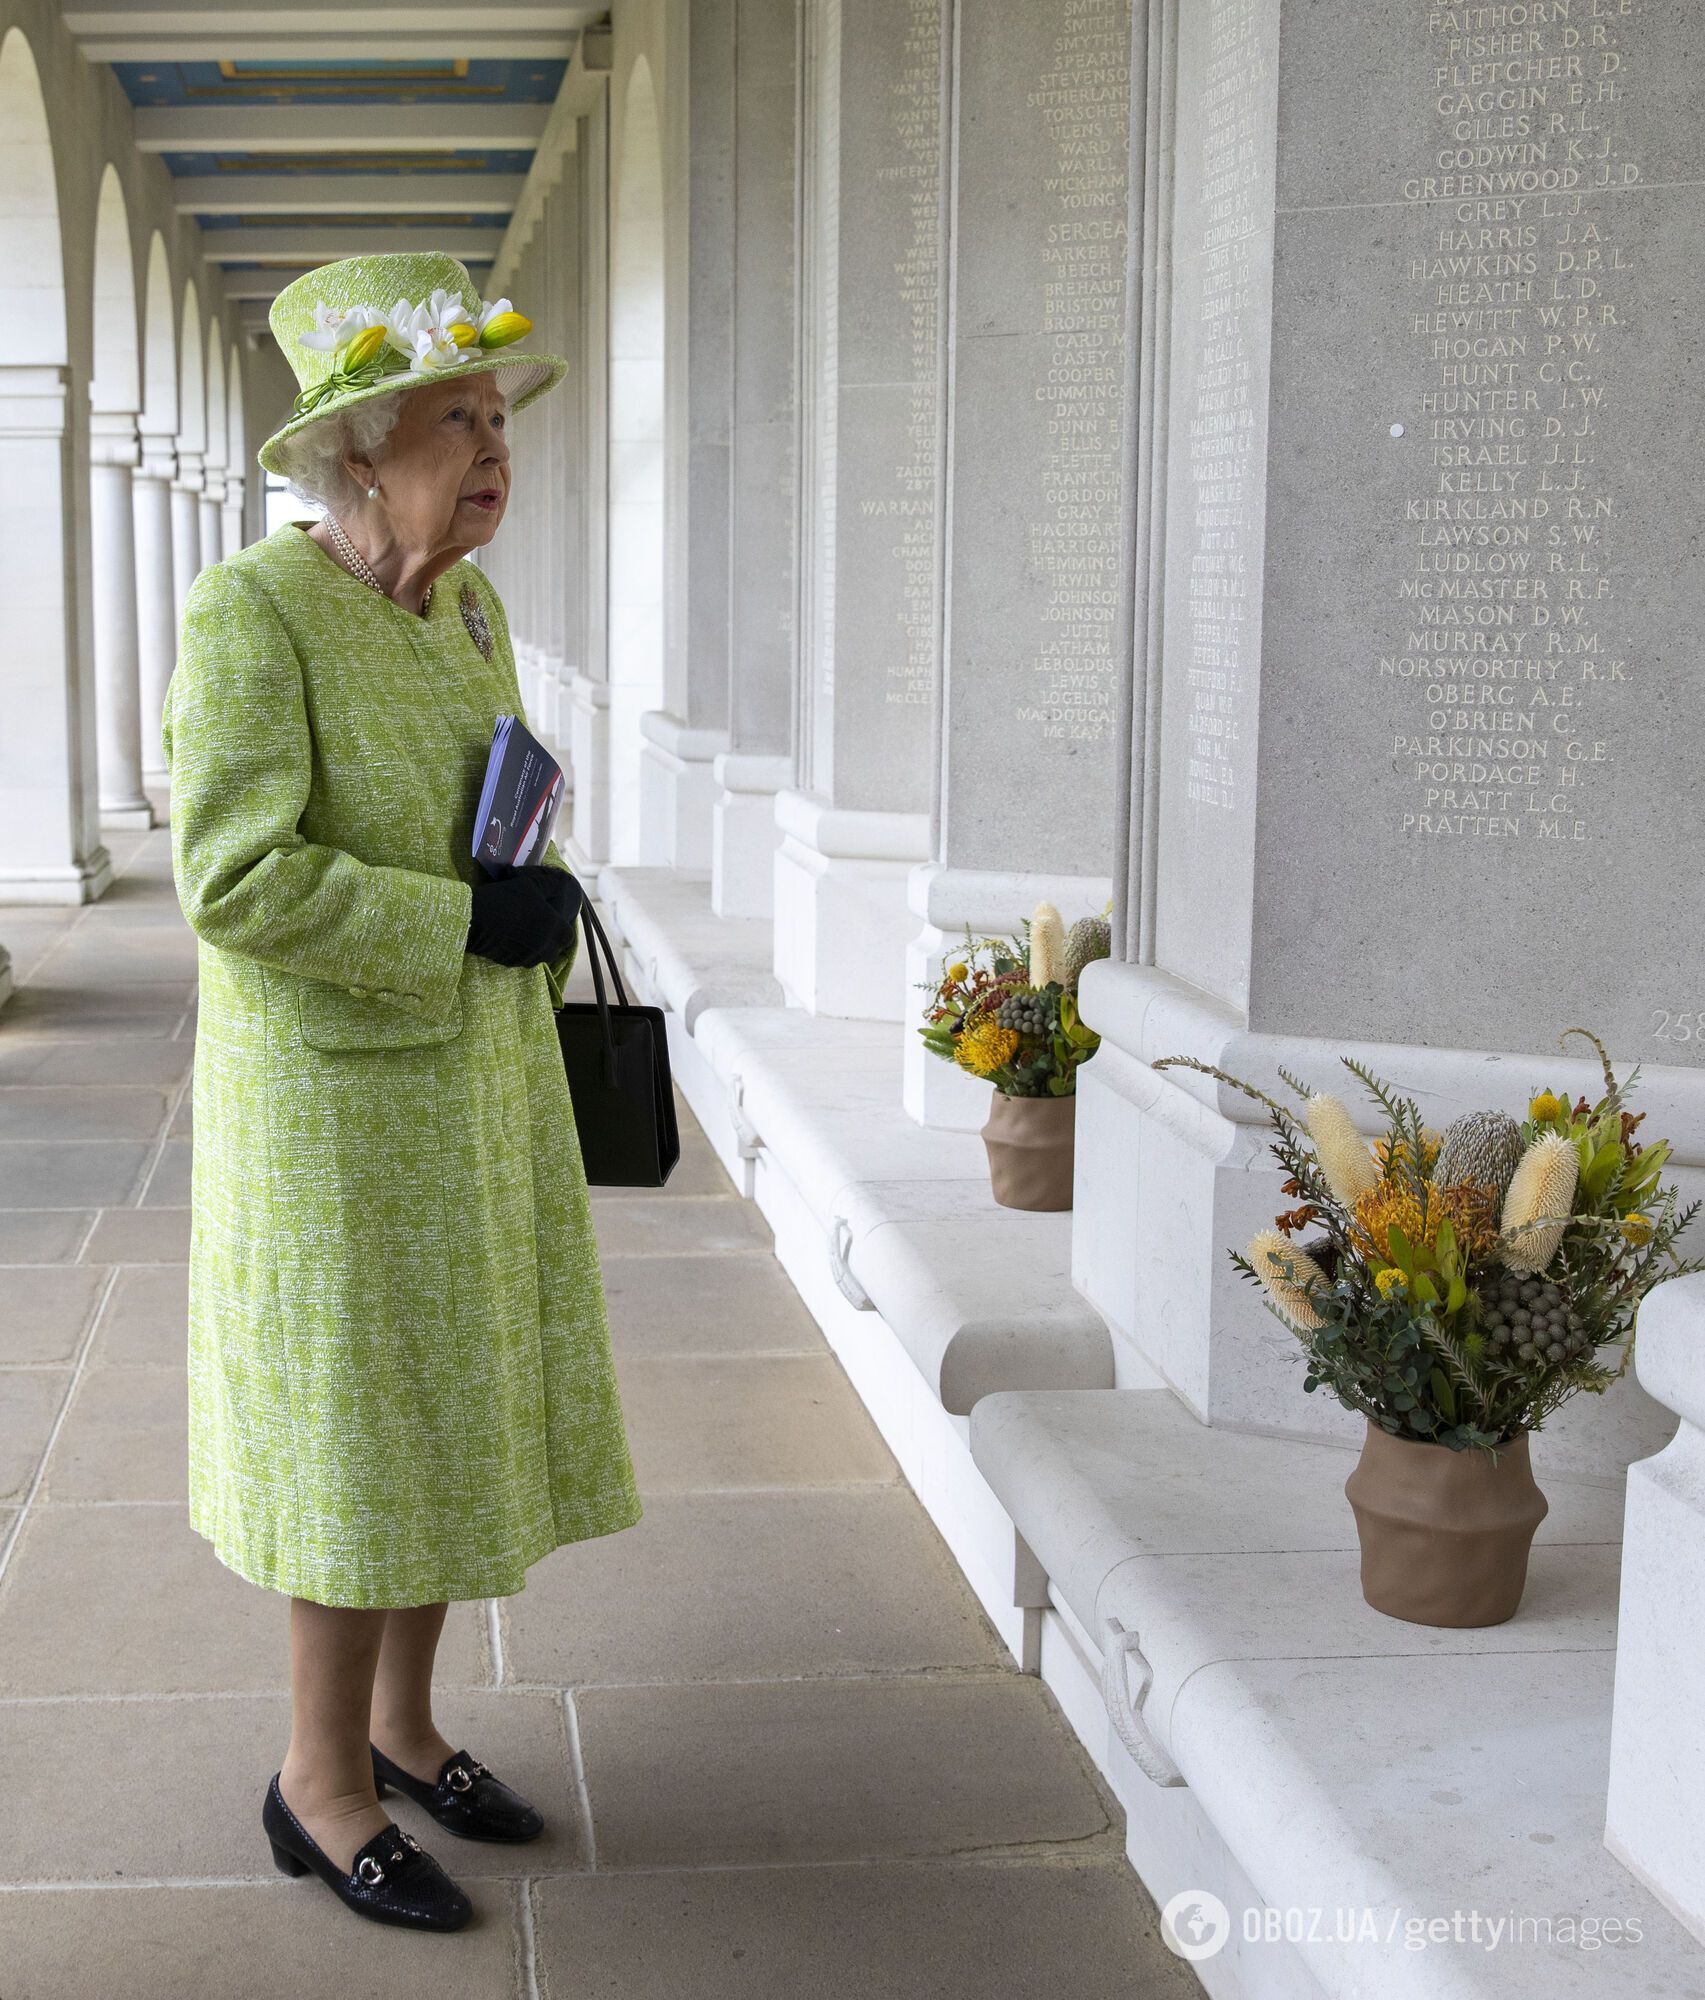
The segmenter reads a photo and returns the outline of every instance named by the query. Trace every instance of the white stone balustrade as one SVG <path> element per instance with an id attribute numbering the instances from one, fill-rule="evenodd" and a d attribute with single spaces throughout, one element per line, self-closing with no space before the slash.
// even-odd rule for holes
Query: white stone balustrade
<path id="1" fill-rule="evenodd" d="M 1646 1392 L 1681 1419 L 1666 1449 L 1631 1467 L 1628 1476 L 1606 1831 L 1606 1845 L 1695 1934 L 1705 1939 L 1705 1681 L 1705 1274 L 1694 1274 L 1659 1286 L 1642 1303 L 1635 1368 Z"/>

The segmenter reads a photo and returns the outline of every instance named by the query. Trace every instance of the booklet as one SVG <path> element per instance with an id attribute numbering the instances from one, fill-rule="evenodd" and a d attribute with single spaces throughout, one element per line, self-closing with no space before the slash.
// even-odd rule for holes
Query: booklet
<path id="1" fill-rule="evenodd" d="M 472 853 L 489 875 L 498 876 L 517 866 L 541 862 L 565 788 L 562 769 L 516 715 L 501 715 L 497 720 L 477 810 Z"/>

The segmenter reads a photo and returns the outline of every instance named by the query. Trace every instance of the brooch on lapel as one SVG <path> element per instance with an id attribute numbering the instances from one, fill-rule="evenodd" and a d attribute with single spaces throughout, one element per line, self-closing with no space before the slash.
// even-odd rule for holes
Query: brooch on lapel
<path id="1" fill-rule="evenodd" d="M 470 583 L 464 583 L 459 600 L 462 618 L 474 643 L 484 658 L 491 660 L 494 644 L 489 625 L 474 586 Z"/>

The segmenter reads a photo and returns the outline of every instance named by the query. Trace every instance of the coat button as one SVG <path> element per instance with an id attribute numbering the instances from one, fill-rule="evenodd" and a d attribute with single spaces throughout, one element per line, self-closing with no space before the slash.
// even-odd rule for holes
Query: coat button
<path id="1" fill-rule="evenodd" d="M 369 989 L 353 986 L 348 989 L 353 998 L 364 999 L 372 997 Z"/>

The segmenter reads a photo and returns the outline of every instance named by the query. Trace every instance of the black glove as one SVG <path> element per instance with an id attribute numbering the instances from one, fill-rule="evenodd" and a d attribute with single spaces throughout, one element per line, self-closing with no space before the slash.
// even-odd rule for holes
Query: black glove
<path id="1" fill-rule="evenodd" d="M 575 877 L 563 870 L 541 865 L 527 865 L 506 876 L 474 884 L 472 891 L 472 908 L 466 951 L 509 967 L 534 967 L 556 961 L 572 947 L 583 890 Z"/>

